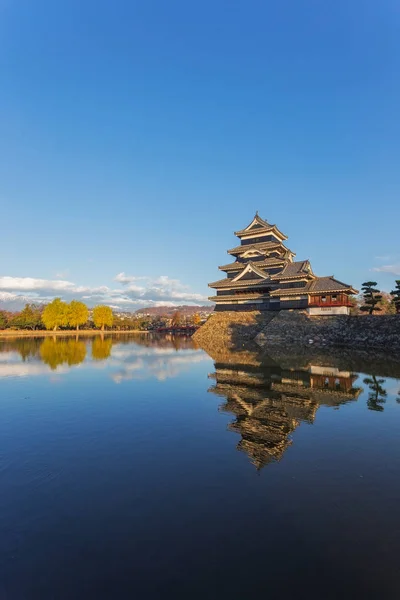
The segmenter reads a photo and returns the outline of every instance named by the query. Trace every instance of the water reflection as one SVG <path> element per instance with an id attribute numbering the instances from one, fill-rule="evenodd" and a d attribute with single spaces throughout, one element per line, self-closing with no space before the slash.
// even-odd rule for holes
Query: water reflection
<path id="1" fill-rule="evenodd" d="M 237 449 L 247 454 L 253 464 L 259 469 L 274 461 L 280 460 L 292 442 L 291 435 L 301 422 L 313 423 L 319 406 L 326 406 L 337 408 L 341 405 L 356 400 L 361 392 L 361 388 L 354 385 L 359 375 L 327 365 L 309 365 L 307 369 L 293 368 L 283 368 L 268 356 L 246 350 L 241 352 L 228 352 L 225 348 L 223 354 L 215 362 L 215 372 L 208 376 L 216 381 L 208 391 L 223 397 L 227 400 L 221 405 L 219 410 L 235 415 L 235 420 L 227 427 L 241 436 Z"/>
<path id="2" fill-rule="evenodd" d="M 95 337 L 92 342 L 92 359 L 100 361 L 105 360 L 109 358 L 111 354 L 111 350 L 113 342 L 112 338 L 101 336 L 103 337 Z"/>
<path id="3" fill-rule="evenodd" d="M 370 391 L 368 397 L 367 404 L 369 409 L 372 410 L 382 412 L 385 408 L 381 405 L 386 402 L 387 392 L 382 385 L 385 383 L 385 379 L 378 379 L 374 374 L 370 377 L 364 378 L 364 382 L 368 387 Z"/>
<path id="4" fill-rule="evenodd" d="M 70 366 L 79 364 L 83 362 L 86 356 L 86 344 L 82 341 L 71 339 L 63 340 L 55 338 L 45 338 L 40 347 L 40 355 L 43 362 L 49 366 L 52 370 L 56 370 L 58 366 L 65 364 Z"/>
<path id="5" fill-rule="evenodd" d="M 71 367 L 83 364 L 85 369 L 106 369 L 111 379 L 118 384 L 128 380 L 156 378 L 161 381 L 178 375 L 193 363 L 207 360 L 207 356 L 197 348 L 191 339 L 185 336 L 158 336 L 154 334 L 124 335 L 112 335 L 108 336 L 100 335 L 89 337 L 76 335 L 67 337 L 56 336 L 29 338 L 0 339 L 0 377 L 17 376 L 44 375 L 54 370 L 59 374 L 67 374 Z"/>

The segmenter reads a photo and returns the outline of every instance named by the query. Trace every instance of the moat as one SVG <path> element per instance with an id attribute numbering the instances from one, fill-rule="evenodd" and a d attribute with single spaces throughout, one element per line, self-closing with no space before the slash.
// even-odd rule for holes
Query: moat
<path id="1" fill-rule="evenodd" d="M 252 598 L 398 598 L 400 594 L 400 360 L 385 361 L 379 354 L 357 361 L 353 355 L 308 354 L 299 359 L 281 352 L 279 356 L 250 344 L 232 351 L 223 347 L 204 352 L 191 338 L 149 335 L 126 336 L 0 339 L 0 599 L 179 598 L 237 599 Z"/>

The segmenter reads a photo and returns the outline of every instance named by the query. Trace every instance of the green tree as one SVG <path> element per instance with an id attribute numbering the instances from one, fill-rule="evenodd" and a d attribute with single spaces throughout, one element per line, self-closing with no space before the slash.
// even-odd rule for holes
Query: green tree
<path id="1" fill-rule="evenodd" d="M 393 301 L 396 311 L 397 314 L 400 314 L 400 280 L 395 280 L 396 285 L 395 289 L 390 293 L 393 297 Z"/>
<path id="2" fill-rule="evenodd" d="M 4 311 L 0 311 L 0 329 L 4 329 L 6 328 L 8 324 L 8 320 L 7 315 Z"/>
<path id="3" fill-rule="evenodd" d="M 107 339 L 101 339 L 103 338 L 98 336 L 93 339 L 92 344 L 92 358 L 95 360 L 103 360 L 107 359 L 110 355 L 112 346 L 112 340 L 109 336 Z"/>
<path id="4" fill-rule="evenodd" d="M 379 290 L 375 286 L 378 284 L 375 282 L 369 281 L 363 283 L 362 286 L 363 300 L 364 304 L 360 307 L 360 311 L 367 312 L 372 315 L 374 311 L 382 311 L 377 304 L 382 300 L 382 296 Z"/>
<path id="5" fill-rule="evenodd" d="M 68 323 L 68 305 L 59 298 L 55 298 L 51 303 L 46 306 L 43 312 L 42 316 L 42 320 L 47 330 L 52 329 L 55 331 L 59 327 L 66 326 Z"/>
<path id="6" fill-rule="evenodd" d="M 112 327 L 113 323 L 113 314 L 111 308 L 107 306 L 103 305 L 99 305 L 94 308 L 93 313 L 93 319 L 95 326 L 101 328 L 102 331 L 104 331 L 105 326 Z"/>
<path id="7" fill-rule="evenodd" d="M 368 377 L 363 380 L 365 384 L 367 384 L 370 389 L 367 405 L 370 410 L 379 411 L 381 412 L 385 409 L 380 405 L 386 402 L 387 392 L 383 387 L 384 382 L 385 384 L 385 379 L 379 379 L 374 375 L 370 376 L 372 377 Z"/>
<path id="8" fill-rule="evenodd" d="M 20 312 L 13 316 L 14 317 L 10 320 L 10 324 L 13 328 L 20 329 L 28 329 L 32 330 L 37 329 L 42 327 L 41 311 L 41 307 L 34 304 L 26 304 L 24 309 Z"/>
<path id="9" fill-rule="evenodd" d="M 80 325 L 84 325 L 88 320 L 89 316 L 89 312 L 87 306 L 83 302 L 73 300 L 68 304 L 67 313 L 68 326 L 75 327 L 78 332 Z"/>

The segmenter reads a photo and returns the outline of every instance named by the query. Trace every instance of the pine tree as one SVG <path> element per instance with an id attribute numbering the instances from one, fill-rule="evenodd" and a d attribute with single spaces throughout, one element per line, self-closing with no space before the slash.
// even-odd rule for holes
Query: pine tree
<path id="1" fill-rule="evenodd" d="M 396 280 L 395 282 L 396 284 L 396 288 L 390 293 L 393 297 L 393 302 L 395 306 L 397 315 L 398 314 L 400 314 L 400 280 Z"/>
<path id="2" fill-rule="evenodd" d="M 367 312 L 372 315 L 374 311 L 378 311 L 382 310 L 376 305 L 382 300 L 382 296 L 379 290 L 375 287 L 378 283 L 371 281 L 362 283 L 362 289 L 364 305 L 360 307 L 360 311 Z"/>

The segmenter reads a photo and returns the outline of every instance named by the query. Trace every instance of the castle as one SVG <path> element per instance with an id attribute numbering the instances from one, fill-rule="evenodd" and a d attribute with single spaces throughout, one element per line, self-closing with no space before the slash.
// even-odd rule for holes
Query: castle
<path id="1" fill-rule="evenodd" d="M 277 227 L 264 220 L 257 213 L 247 228 L 235 232 L 241 243 L 227 252 L 235 258 L 234 262 L 219 267 L 220 270 L 226 273 L 226 278 L 210 283 L 209 287 L 216 289 L 216 295 L 208 298 L 215 303 L 215 311 L 227 310 L 232 311 L 259 310 L 272 311 L 288 309 L 304 309 L 311 315 L 326 315 L 349 314 L 351 303 L 350 296 L 359 293 L 352 286 L 339 281 L 332 276 L 319 277 L 314 274 L 309 260 L 295 261 L 295 253 L 285 246 L 284 241 L 288 238 Z"/>

